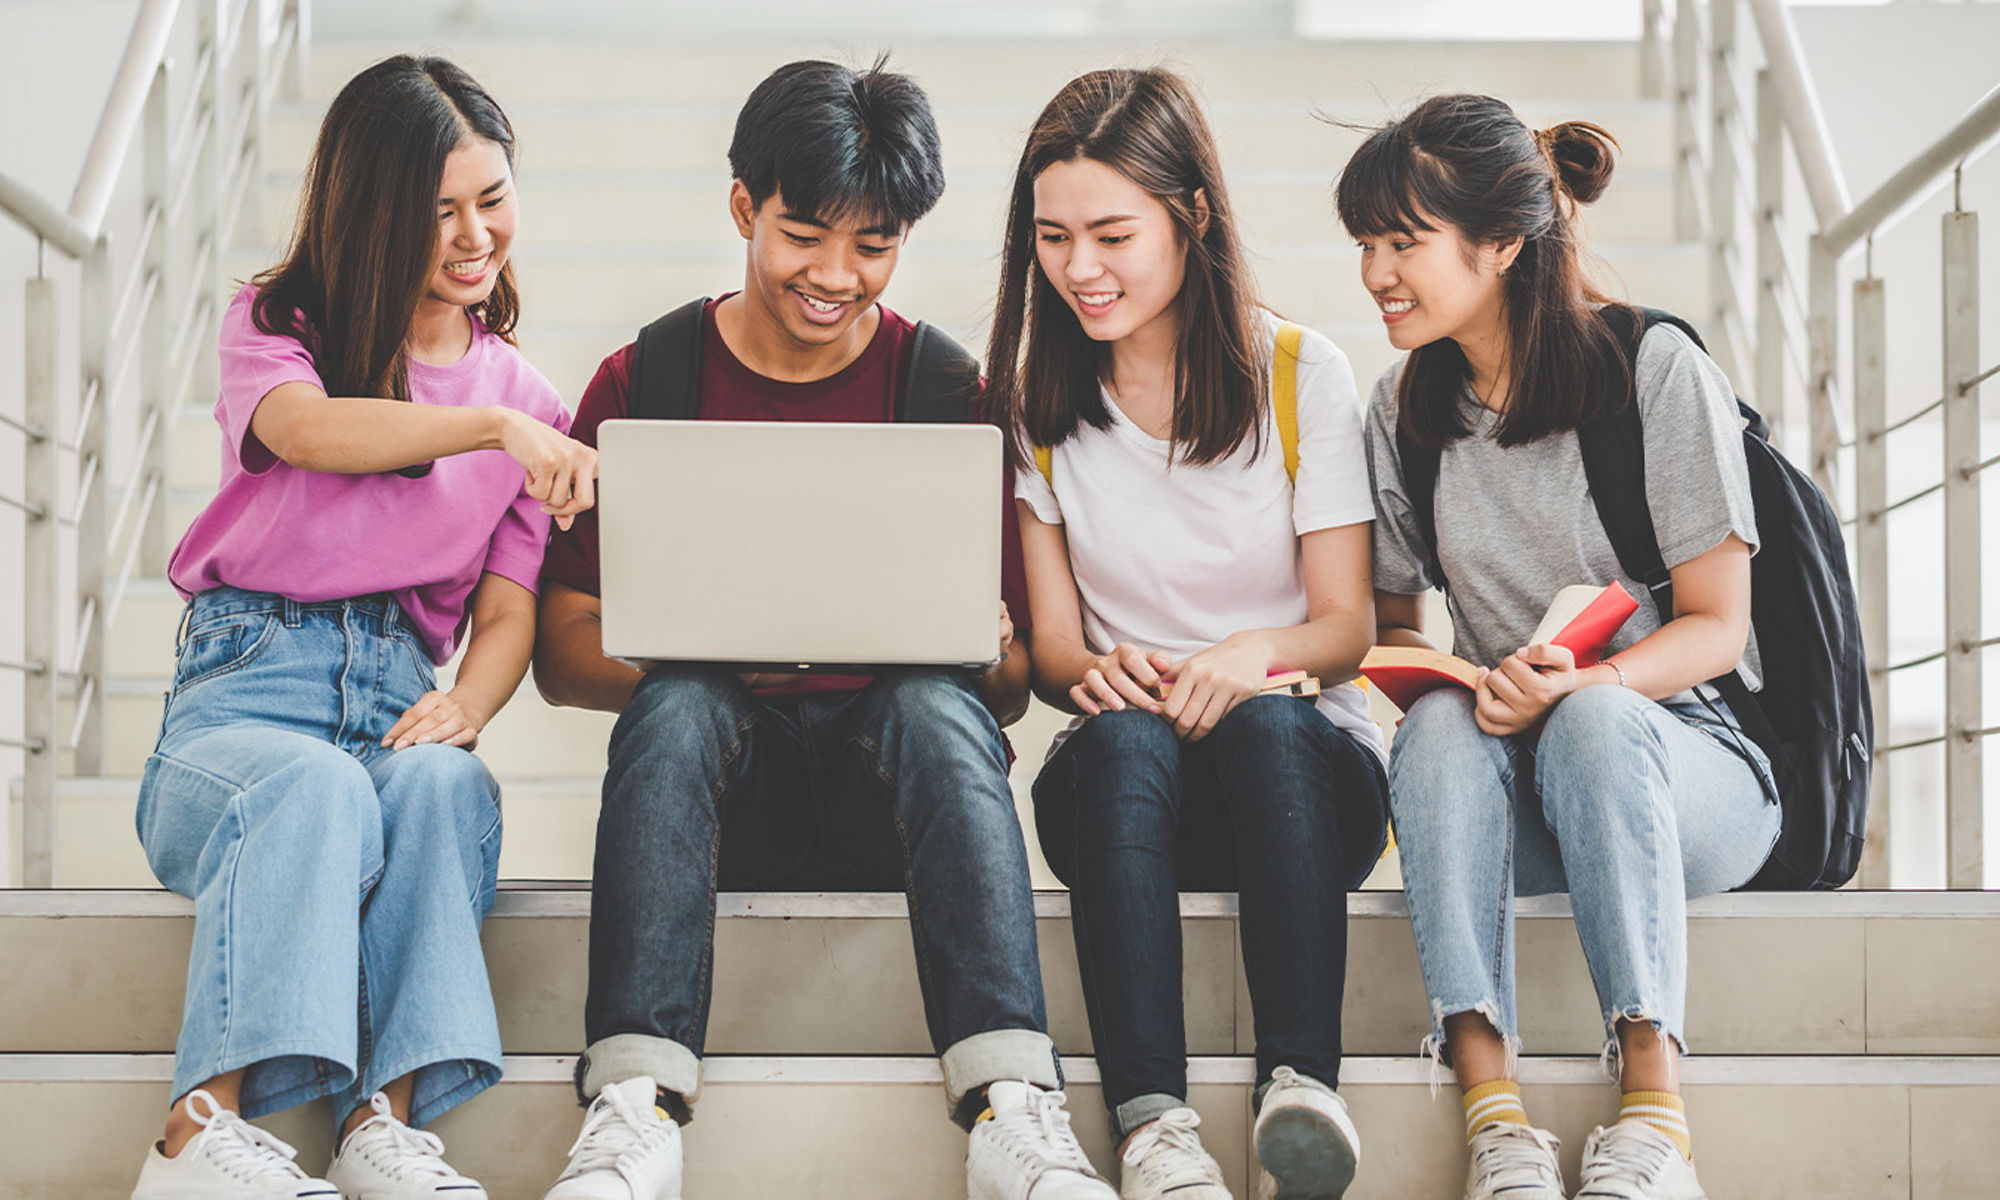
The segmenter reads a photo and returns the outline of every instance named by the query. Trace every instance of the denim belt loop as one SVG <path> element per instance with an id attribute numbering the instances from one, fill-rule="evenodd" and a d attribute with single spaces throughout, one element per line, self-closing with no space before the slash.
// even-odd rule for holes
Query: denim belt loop
<path id="1" fill-rule="evenodd" d="M 384 635 L 392 634 L 400 627 L 410 627 L 410 623 L 394 596 L 386 593 L 381 596 L 383 615 L 382 622 Z"/>
<path id="2" fill-rule="evenodd" d="M 295 600 L 289 597 L 280 597 L 283 623 L 288 628 L 297 628 L 301 626 L 303 606 Z"/>
<path id="3" fill-rule="evenodd" d="M 193 608 L 192 597 L 185 605 L 175 630 L 174 647 L 176 658 L 181 654 L 185 647 L 187 634 L 191 623 Z"/>

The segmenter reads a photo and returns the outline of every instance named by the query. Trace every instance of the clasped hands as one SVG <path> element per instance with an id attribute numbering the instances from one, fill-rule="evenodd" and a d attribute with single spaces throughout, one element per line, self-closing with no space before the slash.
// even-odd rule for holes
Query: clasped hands
<path id="1" fill-rule="evenodd" d="M 1504 658 L 1496 668 L 1479 668 L 1475 686 L 1475 722 L 1482 731 L 1492 736 L 1510 736 L 1528 731 L 1541 721 L 1559 700 L 1587 685 L 1570 649 L 1554 644 L 1529 645 Z"/>
<path id="2" fill-rule="evenodd" d="M 1108 653 L 1095 656 L 1080 682 L 1070 689 L 1070 699 L 1086 717 L 1136 707 L 1161 716 L 1171 724 L 1177 737 L 1190 741 L 1203 739 L 1236 706 L 1260 693 L 1273 664 L 1273 656 L 1255 636 L 1238 634 L 1177 661 L 1167 654 L 1121 643 Z"/>

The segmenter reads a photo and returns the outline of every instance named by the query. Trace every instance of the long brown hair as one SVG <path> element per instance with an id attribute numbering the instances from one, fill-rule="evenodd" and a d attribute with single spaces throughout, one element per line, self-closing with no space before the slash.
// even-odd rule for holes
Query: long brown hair
<path id="1" fill-rule="evenodd" d="M 1164 204 L 1186 253 L 1186 273 L 1179 299 L 1182 326 L 1177 340 L 1171 444 L 1177 457 L 1194 464 L 1216 461 L 1261 431 L 1260 417 L 1268 405 L 1269 352 L 1258 321 L 1258 301 L 1233 216 L 1213 137 L 1193 91 L 1181 77 L 1162 69 L 1092 71 L 1070 82 L 1041 110 L 1020 159 L 1012 188 L 997 306 L 987 355 L 991 409 L 1010 429 L 1021 430 L 1032 445 L 1057 446 L 1083 423 L 1102 429 L 1112 421 L 1100 388 L 1109 348 L 1090 339 L 1063 298 L 1038 265 L 1033 187 L 1036 177 L 1056 163 L 1089 158 L 1119 172 Z M 1027 451 L 1009 437 L 1009 454 L 1019 467 Z M 1204 196 L 1210 216 L 1202 229 L 1195 193 Z"/>
<path id="2" fill-rule="evenodd" d="M 1404 117 L 1375 129 L 1350 159 L 1336 186 L 1336 206 L 1341 223 L 1357 238 L 1437 229 L 1439 221 L 1456 228 L 1470 246 L 1491 246 L 1521 238 L 1521 251 L 1504 274 L 1503 304 L 1507 323 L 1511 392 L 1495 433 L 1502 446 L 1516 446 L 1580 426 L 1627 403 L 1632 384 L 1627 352 L 1602 306 L 1621 310 L 1591 284 L 1582 265 L 1573 209 L 1596 200 L 1609 185 L 1617 142 L 1605 129 L 1587 122 L 1564 122 L 1539 133 L 1531 132 L 1508 105 L 1492 97 L 1460 94 L 1431 98 Z M 1463 402 L 1471 370 L 1457 342 L 1445 337 L 1410 352 L 1399 386 L 1399 425 L 1415 444 L 1436 449 L 1469 432 Z"/>
<path id="3" fill-rule="evenodd" d="M 464 141 L 478 137 L 498 144 L 513 167 L 514 141 L 511 125 L 493 98 L 463 70 L 445 58 L 398 55 L 366 68 L 343 88 L 326 113 L 314 149 L 291 247 L 282 263 L 254 277 L 259 290 L 252 316 L 260 331 L 295 337 L 312 348 L 324 388 L 331 395 L 408 399 L 406 339 L 438 263 L 438 194 L 446 160 Z M 520 309 L 511 262 L 504 265 L 488 298 L 472 310 L 492 333 L 511 342 Z"/>

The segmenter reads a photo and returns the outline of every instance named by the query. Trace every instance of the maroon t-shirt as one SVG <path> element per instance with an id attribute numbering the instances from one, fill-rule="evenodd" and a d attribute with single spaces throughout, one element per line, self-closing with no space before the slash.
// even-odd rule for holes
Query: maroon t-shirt
<path id="1" fill-rule="evenodd" d="M 721 337 L 714 316 L 716 301 L 711 301 L 704 314 L 698 414 L 702 419 L 840 422 L 886 422 L 893 419 L 895 402 L 912 353 L 914 324 L 880 305 L 879 329 L 859 357 L 832 376 L 803 384 L 774 380 L 752 371 L 736 357 Z M 543 562 L 543 577 L 595 596 L 600 593 L 600 562 L 596 511 L 580 513 L 569 531 L 555 531 Z M 627 417 L 632 343 L 605 358 L 582 396 L 569 433 L 580 441 L 596 447 L 599 426 L 605 421 Z M 1002 472 L 1002 596 L 1018 631 L 1028 630 L 1030 619 L 1012 493 L 1012 473 Z M 760 696 L 779 697 L 854 690 L 868 683 L 868 677 L 810 673 L 787 685 L 757 690 Z"/>

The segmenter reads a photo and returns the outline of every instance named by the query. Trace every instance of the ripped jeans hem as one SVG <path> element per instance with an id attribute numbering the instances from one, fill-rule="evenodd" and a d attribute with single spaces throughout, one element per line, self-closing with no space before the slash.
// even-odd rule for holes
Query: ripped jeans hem
<path id="1" fill-rule="evenodd" d="M 1433 998 L 1431 1002 L 1433 1022 L 1431 1033 L 1420 1042 L 1419 1055 L 1430 1059 L 1429 1086 L 1432 1099 L 1436 1098 L 1441 1089 L 1444 1071 L 1448 1064 L 1447 1046 L 1443 1025 L 1447 1017 L 1468 1013 L 1475 1013 L 1485 1018 L 1493 1030 L 1501 1037 L 1505 1050 L 1504 1076 L 1509 1079 L 1517 1077 L 1522 1044 L 1519 1034 L 1503 1028 L 1498 1002 L 1491 999 L 1483 999 L 1470 1003 L 1450 1004 Z"/>

